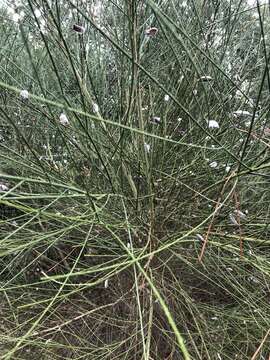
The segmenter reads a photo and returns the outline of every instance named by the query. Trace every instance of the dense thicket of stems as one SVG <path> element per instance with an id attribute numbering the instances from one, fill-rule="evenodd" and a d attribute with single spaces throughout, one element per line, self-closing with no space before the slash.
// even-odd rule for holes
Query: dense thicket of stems
<path id="1" fill-rule="evenodd" d="M 193 359 L 224 360 L 238 359 L 269 360 L 270 289 L 269 222 L 270 146 L 269 1 L 231 0 L 218 1 L 188 0 L 88 0 L 27 0 L 5 2 L 0 9 L 0 280 L 0 351 L 2 359 L 91 359 L 162 360 Z"/>

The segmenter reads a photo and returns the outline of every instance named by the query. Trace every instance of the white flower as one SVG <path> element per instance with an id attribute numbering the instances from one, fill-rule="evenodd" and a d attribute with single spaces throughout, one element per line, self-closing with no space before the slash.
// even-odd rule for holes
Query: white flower
<path id="1" fill-rule="evenodd" d="M 28 90 L 21 90 L 20 95 L 21 98 L 24 99 L 28 99 L 29 98 L 29 94 Z"/>
<path id="2" fill-rule="evenodd" d="M 59 119 L 61 125 L 67 126 L 69 123 L 69 121 L 67 117 L 64 113 L 61 113 Z"/>
<path id="3" fill-rule="evenodd" d="M 180 117 L 176 120 L 179 122 L 183 121 L 182 120 L 182 118 Z"/>
<path id="4" fill-rule="evenodd" d="M 161 120 L 161 118 L 156 116 L 152 117 L 152 119 L 150 121 L 151 123 L 156 125 L 160 124 Z"/>
<path id="5" fill-rule="evenodd" d="M 94 103 L 93 106 L 93 111 L 96 115 L 99 111 L 99 107 L 98 104 Z"/>
<path id="6" fill-rule="evenodd" d="M 37 18 L 38 18 L 43 14 L 41 12 L 38 8 L 34 10 L 34 13 Z"/>
<path id="7" fill-rule="evenodd" d="M 208 165 L 212 168 L 216 168 L 218 165 L 219 164 L 215 161 L 212 162 Z"/>
<path id="8" fill-rule="evenodd" d="M 151 152 L 150 151 L 150 144 L 144 143 L 144 148 L 147 153 Z"/>
<path id="9" fill-rule="evenodd" d="M 235 211 L 234 209 L 234 212 L 238 218 L 245 219 L 247 218 L 247 215 L 240 211 L 241 210 L 236 209 Z"/>
<path id="10" fill-rule="evenodd" d="M 145 30 L 145 35 L 150 37 L 154 37 L 158 32 L 158 29 L 155 27 L 151 27 L 153 28 L 149 28 Z"/>
<path id="11" fill-rule="evenodd" d="M 2 183 L 0 183 L 0 190 L 1 192 L 6 191 L 10 190 L 8 189 L 10 188 L 6 185 Z"/>
<path id="12" fill-rule="evenodd" d="M 109 282 L 107 278 L 104 283 L 105 290 L 106 289 L 107 289 L 109 285 Z"/>
<path id="13" fill-rule="evenodd" d="M 217 121 L 213 120 L 209 120 L 208 123 L 208 127 L 211 128 L 219 128 L 219 125 Z"/>
<path id="14" fill-rule="evenodd" d="M 243 96 L 242 92 L 239 90 L 237 90 L 235 94 L 236 98 L 242 98 Z"/>
<path id="15" fill-rule="evenodd" d="M 261 282 L 256 278 L 257 277 L 251 276 L 247 279 L 251 282 L 256 283 L 257 283 L 257 284 Z"/>
<path id="16" fill-rule="evenodd" d="M 207 81 L 211 81 L 212 79 L 212 77 L 210 76 L 201 76 L 200 81 L 207 82 Z"/>
<path id="17" fill-rule="evenodd" d="M 252 114 L 248 111 L 242 110 L 238 110 L 234 112 L 233 111 L 233 115 L 236 117 L 245 116 L 252 116 Z"/>
<path id="18" fill-rule="evenodd" d="M 226 166 L 225 171 L 228 172 L 230 171 L 231 167 L 230 166 Z"/>
<path id="19" fill-rule="evenodd" d="M 164 99 L 167 103 L 168 102 L 170 98 L 169 95 L 166 94 L 164 97 Z"/>
<path id="20" fill-rule="evenodd" d="M 20 19 L 20 15 L 18 13 L 14 13 L 12 16 L 12 20 L 16 23 L 18 23 Z"/>

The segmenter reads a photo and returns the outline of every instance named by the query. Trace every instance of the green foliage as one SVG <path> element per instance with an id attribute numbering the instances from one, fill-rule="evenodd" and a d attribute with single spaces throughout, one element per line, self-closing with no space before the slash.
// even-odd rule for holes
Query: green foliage
<path id="1" fill-rule="evenodd" d="M 78 0 L 29 0 L 9 2 L 1 9 L 0 36 L 0 264 L 1 299 L 0 346 L 2 359 L 178 359 L 269 359 L 269 279 L 270 271 L 269 244 L 269 89 L 269 5 L 259 2 L 253 7 L 243 0 L 226 1 L 178 0 L 153 1 L 125 0 L 88 1 Z"/>

